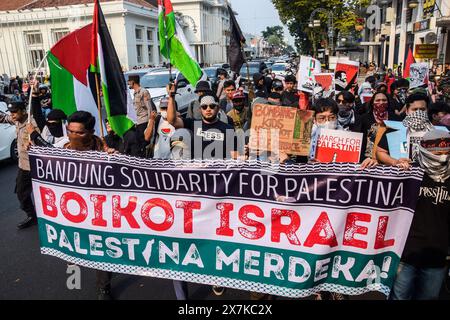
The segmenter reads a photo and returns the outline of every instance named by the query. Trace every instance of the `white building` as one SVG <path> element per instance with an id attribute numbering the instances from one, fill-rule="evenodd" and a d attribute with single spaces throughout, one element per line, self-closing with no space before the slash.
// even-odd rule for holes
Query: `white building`
<path id="1" fill-rule="evenodd" d="M 373 3 L 379 5 L 381 9 L 381 23 L 380 28 L 365 32 L 369 45 L 366 49 L 367 61 L 374 61 L 379 65 L 383 64 L 391 68 L 401 63 L 405 64 L 409 47 L 414 53 L 416 45 L 427 44 L 438 44 L 438 53 L 435 59 L 415 59 L 418 61 L 430 62 L 430 64 L 434 62 L 441 65 L 450 63 L 450 38 L 447 31 L 450 27 L 450 0 L 419 0 L 413 1 L 409 0 L 374 0 Z"/>
<path id="2" fill-rule="evenodd" d="M 92 22 L 93 14 L 93 0 L 10 0 L 0 2 L 0 74 L 17 75 L 23 76 L 36 68 L 47 52 L 54 44 L 66 34 Z M 101 0 L 101 5 L 115 47 L 124 71 L 136 66 L 153 65 L 160 65 L 157 28 L 158 24 L 158 8 L 145 0 Z"/>
<path id="3" fill-rule="evenodd" d="M 193 53 L 200 63 L 211 64 L 228 62 L 227 49 L 229 42 L 230 19 L 227 8 L 228 0 L 172 0 L 173 7 L 176 14 L 179 13 L 182 15 L 178 19 L 183 27 L 184 32 L 191 45 Z"/>

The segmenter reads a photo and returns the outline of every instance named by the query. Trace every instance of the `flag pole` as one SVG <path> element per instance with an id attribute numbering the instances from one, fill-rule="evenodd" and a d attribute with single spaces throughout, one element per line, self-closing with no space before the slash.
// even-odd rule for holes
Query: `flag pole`
<path id="1" fill-rule="evenodd" d="M 244 48 L 244 44 L 241 40 L 241 50 L 245 61 L 247 73 L 247 83 L 249 91 L 249 99 L 252 100 L 255 98 L 255 95 L 253 86 L 251 82 L 250 75 L 249 66 L 247 58 L 243 49 Z"/>
<path id="2" fill-rule="evenodd" d="M 172 82 L 173 78 L 172 77 L 172 66 L 170 56 L 170 48 L 168 40 L 167 30 L 166 23 L 166 9 L 164 3 L 162 5 L 164 17 L 163 26 L 164 24 L 164 32 L 166 45 L 168 57 L 169 63 L 169 82 Z"/>
<path id="3" fill-rule="evenodd" d="M 104 140 L 104 130 L 102 118 L 101 109 L 101 101 L 99 83 L 98 74 L 99 73 L 95 72 L 95 77 L 97 96 L 98 113 L 100 124 L 100 129 L 101 139 Z"/>
<path id="4" fill-rule="evenodd" d="M 36 81 L 33 81 L 33 85 L 32 83 L 30 87 L 30 92 L 28 104 L 28 123 L 31 123 L 31 113 L 32 115 L 31 108 L 31 104 L 34 87 L 34 82 Z M 36 73 L 41 69 L 42 65 L 46 59 L 48 55 L 49 51 L 47 51 L 47 52 L 43 58 L 40 62 L 37 68 L 36 68 L 32 74 L 32 76 L 33 80 L 34 80 Z"/>

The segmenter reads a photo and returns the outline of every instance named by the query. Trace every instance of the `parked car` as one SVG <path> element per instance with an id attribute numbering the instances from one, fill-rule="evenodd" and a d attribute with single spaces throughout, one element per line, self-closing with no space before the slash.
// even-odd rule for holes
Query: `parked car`
<path id="1" fill-rule="evenodd" d="M 170 78 L 169 70 L 166 69 L 161 71 L 154 71 L 143 76 L 141 80 L 141 87 L 142 87 L 148 90 L 157 109 L 159 112 L 159 100 L 167 95 L 166 87 L 169 82 Z M 183 115 L 187 114 L 188 107 L 193 101 L 198 99 L 198 97 L 195 93 L 195 89 L 179 71 L 172 69 L 172 74 L 178 85 L 176 99 L 178 107 L 178 111 Z"/>
<path id="2" fill-rule="evenodd" d="M 261 70 L 262 66 L 261 62 L 249 62 L 248 64 L 249 70 L 250 80 L 253 81 L 253 75 L 257 73 L 262 73 L 262 72 L 264 69 Z M 247 65 L 245 64 L 241 67 L 240 74 L 242 78 L 242 80 L 247 81 Z"/>
<path id="3" fill-rule="evenodd" d="M 0 160 L 8 159 L 10 158 L 17 162 L 18 157 L 17 148 L 16 134 L 16 130 L 13 125 L 0 123 Z M 8 113 L 7 108 L 7 104 L 4 102 L 0 102 L 0 112 Z"/>
<path id="4" fill-rule="evenodd" d="M 145 69 L 141 69 L 131 70 L 124 73 L 125 80 L 128 81 L 129 76 L 132 75 L 139 75 L 139 76 L 141 80 L 143 76 L 151 72 L 157 71 L 166 70 L 166 68 L 143 68 Z"/>
<path id="5" fill-rule="evenodd" d="M 286 71 L 288 67 L 288 64 L 284 63 L 276 63 L 271 67 L 272 73 L 273 73 L 278 76 L 284 76 L 286 75 Z"/>

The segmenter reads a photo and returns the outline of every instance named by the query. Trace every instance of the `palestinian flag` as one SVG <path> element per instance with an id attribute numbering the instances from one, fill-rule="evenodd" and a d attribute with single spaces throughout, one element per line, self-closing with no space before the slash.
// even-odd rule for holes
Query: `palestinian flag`
<path id="1" fill-rule="evenodd" d="M 134 126 L 134 122 L 127 116 L 129 112 L 134 111 L 129 108 L 129 101 L 130 97 L 119 59 L 116 52 L 102 11 L 98 0 L 95 1 L 93 23 L 91 29 L 91 47 L 89 51 L 90 55 L 90 67 L 92 72 L 96 72 L 100 74 L 101 84 L 101 88 L 107 116 L 110 126 L 115 133 L 122 137 L 128 130 Z"/>
<path id="2" fill-rule="evenodd" d="M 62 110 L 68 116 L 77 111 L 87 111 L 96 117 L 96 133 L 100 134 L 100 126 L 99 115 L 96 99 L 95 77 L 89 71 L 91 46 L 92 24 L 90 24 L 67 35 L 54 45 L 47 54 L 47 60 L 50 70 L 52 90 L 52 103 L 54 108 Z"/>
<path id="3" fill-rule="evenodd" d="M 407 59 L 405 63 L 403 75 L 403 78 L 410 80 L 410 70 L 411 64 L 415 63 L 415 60 L 410 46 L 408 49 L 408 54 Z"/>
<path id="4" fill-rule="evenodd" d="M 184 76 L 189 81 L 191 85 L 195 86 L 202 76 L 202 71 L 191 51 L 189 44 L 186 39 L 182 30 L 175 18 L 172 5 L 170 0 L 158 0 L 159 16 L 159 33 L 160 49 L 162 56 L 169 59 L 170 63 L 176 67 Z"/>

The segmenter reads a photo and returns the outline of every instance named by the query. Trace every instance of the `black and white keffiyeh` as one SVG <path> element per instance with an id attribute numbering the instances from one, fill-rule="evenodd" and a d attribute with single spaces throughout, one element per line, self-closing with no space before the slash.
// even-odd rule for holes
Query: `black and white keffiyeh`
<path id="1" fill-rule="evenodd" d="M 430 131 L 434 128 L 432 124 L 429 120 L 427 112 L 422 110 L 419 110 L 411 114 L 407 115 L 403 121 L 403 125 L 411 131 L 411 132 Z"/>
<path id="2" fill-rule="evenodd" d="M 450 160 L 450 155 L 436 155 L 432 153 L 423 147 L 419 145 L 419 151 L 417 159 L 420 165 L 430 177 L 433 181 L 444 183 L 450 176 L 450 165 L 449 158 Z"/>

